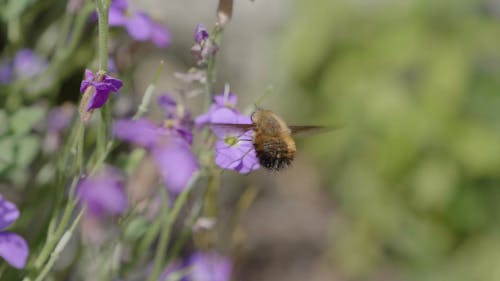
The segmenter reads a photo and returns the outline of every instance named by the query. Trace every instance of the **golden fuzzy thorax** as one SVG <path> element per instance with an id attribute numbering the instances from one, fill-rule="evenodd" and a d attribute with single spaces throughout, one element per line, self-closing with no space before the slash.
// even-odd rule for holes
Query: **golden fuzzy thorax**
<path id="1" fill-rule="evenodd" d="M 279 170 L 288 166 L 289 166 L 293 159 L 296 151 L 296 147 L 289 128 L 281 118 L 273 112 L 268 110 L 257 110 L 252 116 L 252 120 L 255 126 L 254 146 L 261 165 L 272 170 Z"/>

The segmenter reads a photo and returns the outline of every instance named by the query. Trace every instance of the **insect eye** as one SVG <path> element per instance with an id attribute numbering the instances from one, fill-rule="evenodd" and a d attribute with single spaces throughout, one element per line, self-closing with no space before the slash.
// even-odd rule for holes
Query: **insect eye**
<path id="1" fill-rule="evenodd" d="M 256 118 L 255 114 L 258 112 L 256 111 L 252 113 L 250 117 L 251 117 L 251 120 L 254 124 L 255 122 L 255 118 Z"/>

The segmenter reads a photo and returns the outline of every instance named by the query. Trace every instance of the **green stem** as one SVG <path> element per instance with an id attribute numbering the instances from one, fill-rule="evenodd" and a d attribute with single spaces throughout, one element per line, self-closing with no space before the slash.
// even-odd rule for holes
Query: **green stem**
<path id="1" fill-rule="evenodd" d="M 185 189 L 181 193 L 177 198 L 169 214 L 165 225 L 164 226 L 160 235 L 160 239 L 155 258 L 154 262 L 153 271 L 148 280 L 150 281 L 154 281 L 158 280 L 164 265 L 165 259 L 165 253 L 173 226 L 174 223 L 182 207 L 185 203 L 188 197 L 190 191 L 199 178 L 200 174 L 201 173 L 197 172 L 191 178 Z"/>
<path id="2" fill-rule="evenodd" d="M 62 236 L 68 224 L 74 209 L 76 205 L 76 200 L 72 200 L 67 203 L 60 222 L 55 233 L 49 232 L 47 237 L 47 241 L 41 251 L 34 264 L 34 267 L 38 269 L 46 262 L 49 255 L 52 251 L 56 243 Z M 70 188 L 70 192 L 73 193 L 79 178 L 75 177 Z"/>
<path id="3" fill-rule="evenodd" d="M 55 247 L 54 251 L 51 253 L 49 261 L 47 262 L 42 270 L 35 280 L 36 281 L 42 281 L 53 266 L 59 257 L 61 252 L 63 251 L 73 234 L 74 230 L 78 224 L 84 212 L 84 209 L 82 209 L 75 219 L 70 227 L 61 237 L 58 241 L 57 245 Z"/>
<path id="4" fill-rule="evenodd" d="M 104 73 L 107 71 L 108 55 L 108 33 L 109 29 L 108 22 L 110 0 L 96 0 L 98 19 L 99 44 L 99 49 L 98 53 L 99 59 L 99 70 Z"/>

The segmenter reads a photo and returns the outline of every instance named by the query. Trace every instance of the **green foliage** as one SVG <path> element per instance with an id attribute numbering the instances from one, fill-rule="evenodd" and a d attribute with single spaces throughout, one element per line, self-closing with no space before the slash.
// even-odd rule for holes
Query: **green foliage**
<path id="1" fill-rule="evenodd" d="M 498 220 L 500 216 L 500 135 L 498 126 L 500 119 L 500 44 L 498 16 L 490 6 L 491 1 L 338 1 L 323 0 L 312 2 L 297 1 L 297 12 L 286 34 L 283 60 L 288 64 L 290 92 L 303 109 L 305 99 L 317 115 L 316 119 L 330 123 L 341 122 L 346 124 L 342 130 L 321 138 L 315 138 L 311 146 L 322 159 L 334 200 L 339 203 L 338 215 L 333 222 L 332 254 L 347 276 L 371 280 L 388 267 L 411 280 L 498 280 L 500 272 L 493 261 L 500 259 Z"/>

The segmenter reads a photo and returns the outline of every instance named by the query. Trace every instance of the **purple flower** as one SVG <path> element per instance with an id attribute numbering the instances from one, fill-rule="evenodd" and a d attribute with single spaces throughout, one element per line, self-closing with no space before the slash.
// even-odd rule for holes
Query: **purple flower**
<path id="1" fill-rule="evenodd" d="M 192 135 L 191 130 L 189 113 L 183 109 L 183 106 L 176 104 L 174 100 L 167 96 L 159 96 L 159 103 L 163 108 L 166 114 L 166 118 L 161 126 L 159 126 L 145 118 L 135 120 L 119 120 L 114 123 L 113 131 L 116 137 L 140 145 L 148 150 L 153 157 L 158 170 L 166 186 L 172 193 L 177 194 L 183 190 L 192 176 L 194 172 L 198 170 L 198 166 L 196 158 L 191 149 Z"/>
<path id="2" fill-rule="evenodd" d="M 44 140 L 43 145 L 43 151 L 50 153 L 54 152 L 58 150 L 60 146 L 62 136 L 61 131 L 65 129 L 70 123 L 75 109 L 73 105 L 69 103 L 65 103 L 49 112 L 46 123 L 47 123 L 47 133 Z"/>
<path id="3" fill-rule="evenodd" d="M 236 113 L 228 108 L 223 108 L 214 112 L 212 115 L 211 121 L 216 124 L 211 128 L 218 138 L 218 139 L 215 145 L 215 163 L 223 169 L 227 169 L 234 170 L 240 173 L 245 174 L 257 169 L 260 167 L 259 163 L 253 143 L 253 130 L 243 131 L 239 129 L 223 126 L 220 127 L 216 125 L 217 123 L 228 124 L 252 124 L 250 117 Z"/>
<path id="4" fill-rule="evenodd" d="M 153 21 L 146 13 L 139 11 L 131 13 L 128 9 L 128 2 L 125 0 L 113 1 L 111 4 L 109 14 L 109 26 L 124 26 L 131 37 L 138 41 L 143 41 L 150 40 L 159 47 L 165 47 L 169 45 L 170 41 L 170 33 L 165 27 Z"/>
<path id="5" fill-rule="evenodd" d="M 3 63 L 1 64 L 0 65 L 0 85 L 10 83 L 13 79 L 13 74 L 12 65 L 11 67 L 10 63 Z"/>
<path id="6" fill-rule="evenodd" d="M 87 207 L 86 212 L 88 214 L 95 217 L 102 217 L 106 215 L 115 215 L 122 214 L 126 209 L 128 205 L 127 199 L 122 182 L 117 171 L 113 168 L 107 167 L 99 173 L 94 176 L 83 179 L 79 184 L 77 188 L 77 192 L 80 202 Z"/>
<path id="7" fill-rule="evenodd" d="M 27 79 L 32 78 L 36 76 L 45 70 L 47 66 L 47 61 L 37 56 L 32 50 L 28 49 L 22 49 L 16 53 L 13 59 L 6 61 L 0 65 L 0 84 L 6 84 L 19 79 Z"/>
<path id="8" fill-rule="evenodd" d="M 44 71 L 47 65 L 47 62 L 39 57 L 32 51 L 28 49 L 23 49 L 17 52 L 13 62 L 13 69 L 15 77 L 19 79 L 31 78 L 35 76 Z"/>
<path id="9" fill-rule="evenodd" d="M 29 250 L 27 243 L 22 237 L 14 233 L 3 230 L 14 222 L 19 217 L 20 213 L 15 204 L 6 200 L 0 195 L 0 256 L 4 258 L 9 264 L 16 268 L 20 269 L 24 267 L 28 258 Z"/>
<path id="10" fill-rule="evenodd" d="M 206 113 L 199 116 L 195 119 L 195 124 L 197 128 L 201 128 L 201 127 L 210 123 L 215 123 L 213 119 L 217 114 L 218 111 L 222 109 L 228 109 L 239 115 L 239 111 L 236 109 L 237 97 L 235 94 L 228 91 L 228 94 L 222 94 L 214 96 L 213 103 L 209 109 Z"/>
<path id="11" fill-rule="evenodd" d="M 188 277 L 188 281 L 229 281 L 231 277 L 232 268 L 232 264 L 229 258 L 223 256 L 216 252 L 197 252 L 192 254 L 189 260 L 191 267 L 191 271 Z"/>
<path id="12" fill-rule="evenodd" d="M 122 81 L 116 78 L 103 74 L 100 82 L 98 75 L 94 75 L 91 70 L 85 69 L 85 79 L 81 83 L 80 92 L 84 94 L 88 87 L 93 87 L 93 92 L 91 97 L 86 106 L 86 111 L 88 112 L 94 109 L 102 107 L 105 104 L 109 97 L 110 92 L 117 92 L 123 85 Z"/>
<path id="13" fill-rule="evenodd" d="M 57 133 L 61 131 L 67 127 L 71 123 L 71 118 L 75 110 L 74 106 L 70 103 L 66 103 L 58 107 L 57 107 L 49 112 L 47 119 L 48 126 L 47 131 L 53 133 Z"/>
<path id="14" fill-rule="evenodd" d="M 209 34 L 206 28 L 205 28 L 201 23 L 197 25 L 194 32 L 194 39 L 196 43 L 201 44 L 206 40 L 208 39 L 209 35 Z"/>
<path id="15" fill-rule="evenodd" d="M 215 96 L 212 104 L 207 113 L 201 115 L 196 118 L 195 123 L 198 128 L 207 125 L 211 125 L 212 130 L 218 138 L 218 140 L 215 145 L 215 163 L 223 169 L 227 169 L 234 170 L 240 173 L 248 173 L 260 167 L 253 144 L 253 130 L 246 131 L 235 127 L 216 125 L 219 124 L 252 124 L 251 118 L 241 114 L 236 108 L 237 96 L 226 89 L 225 94 Z"/>
<path id="16" fill-rule="evenodd" d="M 198 24 L 195 29 L 193 37 L 195 41 L 195 45 L 191 49 L 192 55 L 196 57 L 199 65 L 203 64 L 210 58 L 216 55 L 219 49 L 217 42 L 210 37 L 208 32 L 206 28 L 202 24 Z"/>

